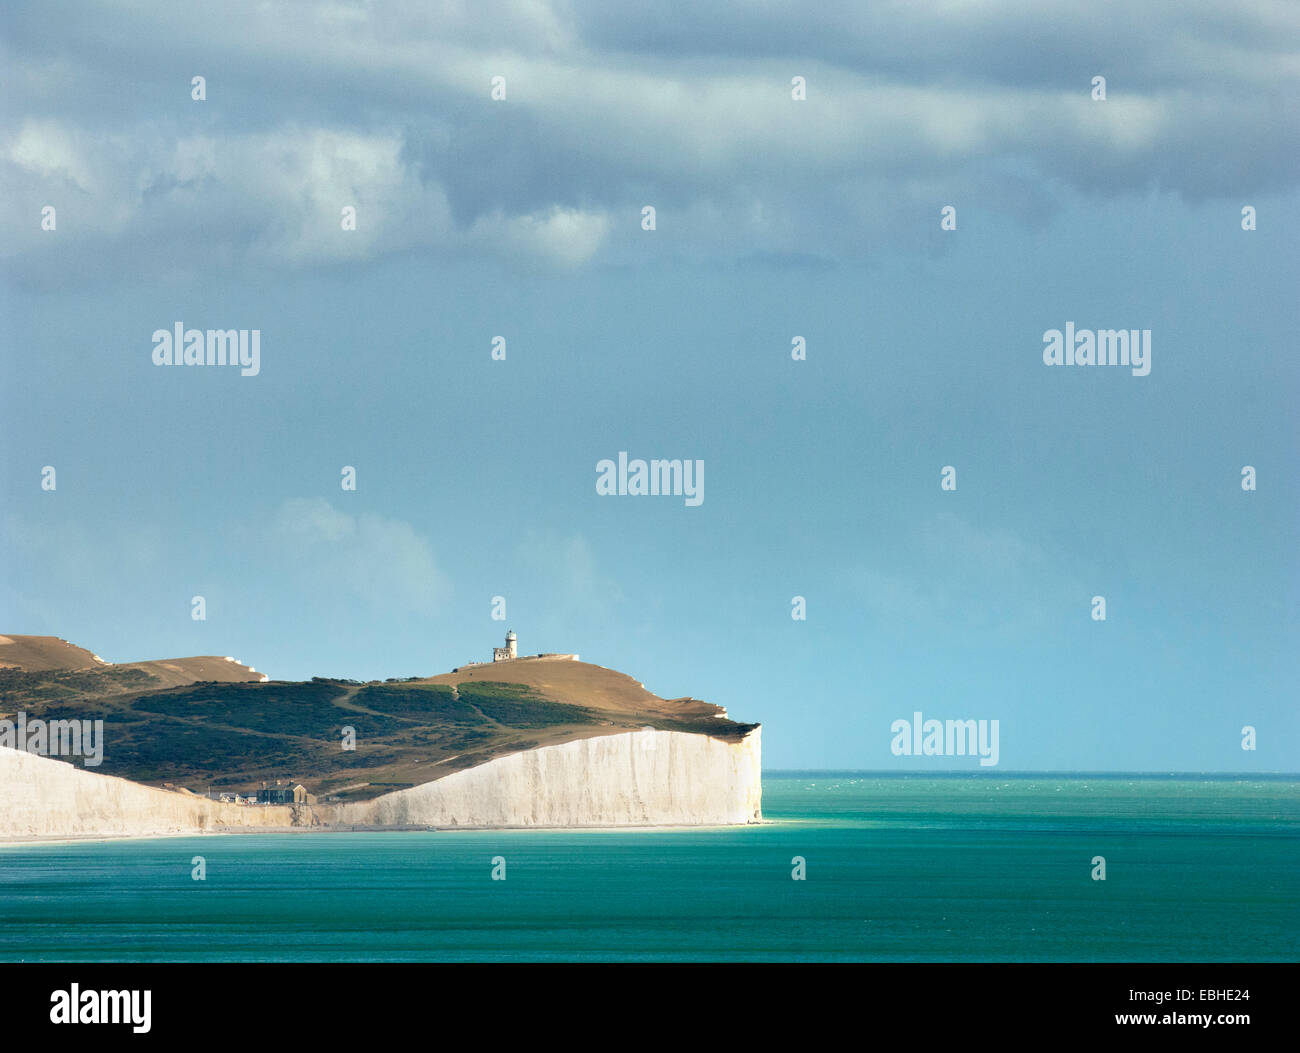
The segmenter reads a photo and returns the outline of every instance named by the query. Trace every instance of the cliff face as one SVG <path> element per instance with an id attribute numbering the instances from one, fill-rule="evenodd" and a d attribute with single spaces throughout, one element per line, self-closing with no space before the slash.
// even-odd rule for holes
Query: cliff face
<path id="1" fill-rule="evenodd" d="M 0 635 L 0 712 L 6 743 L 26 744 L 25 731 L 40 721 L 92 721 L 111 732 L 110 747 L 93 755 L 103 767 L 88 768 L 0 746 L 0 839 L 168 835 L 248 829 L 460 828 L 733 825 L 761 821 L 760 726 L 729 719 L 723 708 L 691 697 L 660 698 L 628 675 L 566 655 L 527 656 L 471 665 L 440 675 L 367 682 L 314 678 L 309 682 L 275 682 L 230 658 L 200 657 L 114 665 L 57 637 Z M 212 801 L 157 785 L 234 788 L 243 793 L 285 775 L 302 782 L 318 803 L 292 806 L 243 806 Z M 355 752 L 344 752 L 339 732 L 346 727 L 355 735 Z"/>
<path id="2" fill-rule="evenodd" d="M 89 771 L 64 762 L 0 746 L 0 839 L 179 835 L 254 827 L 287 827 L 311 820 L 306 810 L 286 806 L 242 807 L 151 787 Z"/>
<path id="3" fill-rule="evenodd" d="M 760 729 L 736 742 L 679 732 L 643 731 L 584 739 L 512 754 L 419 786 L 366 801 L 334 807 L 236 806 L 137 784 L 17 750 L 0 748 L 0 839 L 177 835 L 257 828 L 346 829 L 350 827 L 580 827 L 642 825 L 732 825 L 761 820 Z"/>
<path id="4" fill-rule="evenodd" d="M 761 819 L 761 729 L 755 729 L 739 741 L 729 742 L 702 735 L 659 731 L 644 731 L 585 739 L 509 755 L 410 789 L 394 792 L 370 801 L 340 806 L 328 818 L 339 825 L 388 826 L 570 827 L 638 825 L 726 825 L 756 822 Z"/>

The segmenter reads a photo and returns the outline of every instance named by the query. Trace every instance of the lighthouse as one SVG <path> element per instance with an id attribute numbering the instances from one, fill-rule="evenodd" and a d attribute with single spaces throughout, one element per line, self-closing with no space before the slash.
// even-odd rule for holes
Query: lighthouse
<path id="1" fill-rule="evenodd" d="M 517 656 L 517 639 L 515 631 L 511 630 L 507 632 L 505 640 L 505 647 L 494 648 L 493 653 L 493 661 L 496 662 L 515 659 Z"/>

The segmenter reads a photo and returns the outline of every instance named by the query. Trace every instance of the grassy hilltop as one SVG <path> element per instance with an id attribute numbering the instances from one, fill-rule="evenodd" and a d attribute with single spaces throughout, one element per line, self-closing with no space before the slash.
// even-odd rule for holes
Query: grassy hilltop
<path id="1" fill-rule="evenodd" d="M 43 668 L 19 668 L 21 647 L 0 646 L 0 719 L 25 712 L 28 719 L 104 719 L 104 755 L 98 772 L 153 784 L 168 782 L 203 793 L 209 788 L 250 792 L 264 780 L 293 778 L 313 793 L 357 800 L 427 782 L 509 753 L 647 727 L 738 740 L 758 725 L 729 721 L 720 708 L 694 699 L 663 700 L 626 675 L 586 663 L 532 657 L 468 667 L 435 677 L 369 683 L 319 678 L 304 682 L 264 681 L 249 668 L 217 657 L 115 666 L 98 660 L 78 668 L 48 668 L 48 664 L 82 651 L 75 647 L 45 659 Z M 175 684 L 176 679 L 206 673 L 235 678 Z M 343 727 L 355 728 L 356 750 L 341 749 Z M 0 637 L 13 643 L 54 638 Z"/>

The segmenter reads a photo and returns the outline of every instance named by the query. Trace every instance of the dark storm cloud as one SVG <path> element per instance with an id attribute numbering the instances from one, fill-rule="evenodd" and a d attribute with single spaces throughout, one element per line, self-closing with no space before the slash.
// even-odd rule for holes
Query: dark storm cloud
<path id="1" fill-rule="evenodd" d="M 212 6 L 23 4 L 2 15 L 6 79 L 0 159 L 6 251 L 36 273 L 67 251 L 104 262 L 147 245 L 204 243 L 229 260 L 292 266 L 366 259 L 404 250 L 502 255 L 563 267 L 619 256 L 638 234 L 641 205 L 660 208 L 676 250 L 732 257 L 847 259 L 906 235 L 914 211 L 932 217 L 953 200 L 1036 222 L 1063 191 L 1103 195 L 1156 192 L 1231 200 L 1294 189 L 1300 145 L 1296 111 L 1300 10 L 1285 4 L 969 3 L 938 4 L 663 4 L 640 8 L 581 2 L 259 4 L 249 1 Z M 37 217 L 46 203 L 59 207 L 61 240 L 43 243 Z M 341 206 L 359 209 L 356 237 L 337 237 Z M 489 100 L 489 78 L 507 77 L 507 102 Z M 190 101 L 192 75 L 208 78 L 208 101 Z M 790 79 L 807 77 L 808 101 L 791 101 Z M 1089 98 L 1092 76 L 1107 77 L 1107 102 Z M 159 258 L 181 266 L 186 253 L 162 247 Z"/>

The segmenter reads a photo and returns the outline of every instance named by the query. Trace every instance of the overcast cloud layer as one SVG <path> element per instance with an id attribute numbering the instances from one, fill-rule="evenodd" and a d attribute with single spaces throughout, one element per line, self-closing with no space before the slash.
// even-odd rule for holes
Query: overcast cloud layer
<path id="1" fill-rule="evenodd" d="M 240 1 L 216 5 L 46 3 L 4 12 L 0 219 L 5 255 L 33 280 L 55 283 L 111 273 L 127 258 L 163 273 L 203 265 L 299 267 L 372 259 L 410 251 L 510 258 L 523 266 L 564 269 L 636 260 L 642 205 L 658 209 L 659 251 L 735 260 L 767 257 L 857 261 L 933 225 L 945 203 L 1036 225 L 1070 192 L 1107 196 L 1154 192 L 1235 202 L 1294 189 L 1300 152 L 1300 4 L 949 3 L 940 34 L 914 4 L 662 4 L 634 13 L 606 3 L 495 0 L 487 3 L 346 2 L 307 6 Z M 59 236 L 52 244 L 38 224 L 43 205 L 58 207 Z M 356 234 L 339 231 L 343 205 L 359 210 Z M 190 80 L 206 77 L 207 102 L 191 101 Z M 793 76 L 807 78 L 807 102 L 791 101 Z M 1089 96 L 1095 75 L 1107 76 L 1107 102 Z M 495 75 L 506 77 L 506 101 L 489 98 Z"/>

